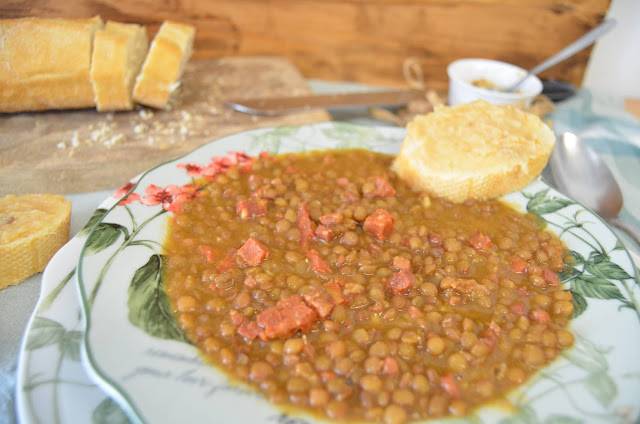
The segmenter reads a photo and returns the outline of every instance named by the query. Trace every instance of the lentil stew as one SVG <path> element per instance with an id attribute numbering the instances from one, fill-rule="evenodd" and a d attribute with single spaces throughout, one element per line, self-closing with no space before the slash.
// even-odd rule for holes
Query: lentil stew
<path id="1" fill-rule="evenodd" d="M 564 244 L 533 215 L 520 213 L 498 200 L 454 204 L 414 191 L 389 170 L 392 156 L 361 150 L 343 150 L 256 157 L 229 168 L 209 183 L 196 199 L 184 202 L 170 223 L 166 245 L 165 288 L 180 327 L 206 358 L 234 378 L 252 385 L 274 403 L 301 408 L 333 419 L 381 421 L 395 423 L 453 415 L 462 415 L 520 385 L 575 341 L 567 326 L 573 311 L 572 294 L 562 289 L 558 275 L 569 255 Z"/>

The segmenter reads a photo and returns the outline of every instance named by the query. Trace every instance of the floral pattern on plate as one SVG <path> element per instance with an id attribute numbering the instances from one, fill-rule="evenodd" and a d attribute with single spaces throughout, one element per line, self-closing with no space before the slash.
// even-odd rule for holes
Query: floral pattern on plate
<path id="1" fill-rule="evenodd" d="M 70 423 L 121 424 L 130 422 L 117 404 L 89 379 L 80 361 L 80 346 L 83 324 L 75 280 L 77 260 L 91 228 L 98 217 L 94 216 L 92 220 L 52 258 L 44 274 L 40 298 L 29 324 L 22 346 L 18 369 L 17 404 L 20 423 Z"/>

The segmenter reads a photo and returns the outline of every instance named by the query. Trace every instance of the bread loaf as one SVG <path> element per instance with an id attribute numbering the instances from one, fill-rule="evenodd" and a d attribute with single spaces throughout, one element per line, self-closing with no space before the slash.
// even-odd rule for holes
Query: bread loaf
<path id="1" fill-rule="evenodd" d="M 551 129 L 536 116 L 509 105 L 497 106 L 481 101 L 449 107 L 439 106 L 430 114 L 418 116 L 407 125 L 407 135 L 391 168 L 403 179 L 417 188 L 454 202 L 462 202 L 468 199 L 484 200 L 500 196 L 522 188 L 541 172 L 548 160 L 555 143 L 555 137 Z"/>
<path id="2" fill-rule="evenodd" d="M 146 30 L 142 25 L 120 23 L 109 21 L 104 28 L 96 32 L 94 40 L 90 74 L 95 96 L 95 101 L 98 111 L 124 110 L 132 110 L 134 105 L 132 97 L 135 79 L 139 72 L 148 50 L 148 39 Z"/>
<path id="3" fill-rule="evenodd" d="M 34 274 L 43 271 L 51 258 L 68 240 L 69 236 L 70 224 L 71 202 L 59 195 L 43 194 L 30 194 L 21 196 L 10 195 L 0 198 L 0 289 L 17 284 Z"/>
<path id="4" fill-rule="evenodd" d="M 0 19 L 0 97 L 0 112 L 12 112 L 93 107 L 95 103 L 93 90 L 90 79 L 91 56 L 94 33 L 104 25 L 100 17 L 95 17 L 90 19 L 80 20 L 28 18 L 16 19 Z"/>
<path id="5" fill-rule="evenodd" d="M 171 95 L 179 85 L 186 64 L 191 55 L 195 33 L 195 27 L 169 21 L 165 21 L 154 38 L 140 73 L 137 78 L 133 96 L 135 102 L 152 107 L 163 109 L 168 108 Z"/>

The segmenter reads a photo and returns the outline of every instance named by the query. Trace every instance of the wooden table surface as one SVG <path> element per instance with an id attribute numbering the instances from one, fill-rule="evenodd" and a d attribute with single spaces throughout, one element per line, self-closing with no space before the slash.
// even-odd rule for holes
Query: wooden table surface
<path id="1" fill-rule="evenodd" d="M 139 173 L 156 165 L 186 154 L 202 144 L 229 134 L 254 128 L 285 125 L 297 125 L 330 120 L 329 113 L 319 110 L 274 117 L 257 117 L 233 111 L 223 104 L 223 98 L 247 98 L 269 96 L 288 96 L 311 93 L 307 83 L 294 64 L 285 59 L 273 56 L 259 57 L 233 57 L 214 60 L 191 60 L 183 78 L 180 104 L 171 111 L 160 111 L 141 107 L 131 112 L 101 113 L 94 110 L 57 111 L 0 115 L 0 195 L 39 192 L 67 194 L 117 188 Z"/>

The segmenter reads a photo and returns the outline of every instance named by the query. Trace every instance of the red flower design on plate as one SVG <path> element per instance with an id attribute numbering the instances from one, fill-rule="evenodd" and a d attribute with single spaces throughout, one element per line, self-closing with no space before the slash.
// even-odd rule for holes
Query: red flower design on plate
<path id="1" fill-rule="evenodd" d="M 255 158 L 250 156 L 244 152 L 241 152 L 231 151 L 227 153 L 232 156 L 235 159 L 236 163 L 241 164 L 248 162 L 252 162 Z"/>
<path id="2" fill-rule="evenodd" d="M 252 163 L 256 159 L 243 152 L 238 152 L 230 151 L 227 156 L 213 156 L 209 164 L 202 166 L 194 163 L 184 164 L 178 164 L 177 167 L 186 170 L 188 175 L 194 177 L 201 176 L 210 181 L 214 180 L 219 173 L 225 174 L 232 166 L 240 165 L 240 172 L 248 172 L 251 168 Z"/>
<path id="3" fill-rule="evenodd" d="M 196 164 L 190 163 L 188 164 L 178 164 L 177 167 L 181 169 L 185 169 L 187 171 L 187 175 L 192 177 L 196 177 L 200 175 L 203 169 L 200 165 Z"/>
<path id="4" fill-rule="evenodd" d="M 129 182 L 116 191 L 112 196 L 112 197 L 116 198 L 120 198 L 126 194 L 135 186 L 136 182 Z M 136 193 L 131 193 L 117 204 L 119 205 L 125 205 L 131 203 L 140 199 L 140 195 Z"/>
<path id="5" fill-rule="evenodd" d="M 224 156 L 217 156 L 212 158 L 210 166 L 216 167 L 220 173 L 226 173 L 230 168 L 236 164 L 236 161 L 231 158 Z"/>
<path id="6" fill-rule="evenodd" d="M 182 202 L 197 198 L 200 194 L 198 187 L 192 184 L 188 184 L 183 186 L 170 185 L 164 188 L 151 184 L 146 190 L 147 195 L 140 199 L 140 202 L 148 206 L 153 206 L 161 204 L 163 209 L 170 212 L 177 212 Z"/>
<path id="7" fill-rule="evenodd" d="M 206 179 L 210 181 L 213 181 L 219 172 L 219 168 L 216 164 L 212 163 L 211 163 L 201 168 L 201 175 Z"/>

